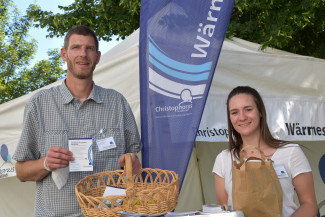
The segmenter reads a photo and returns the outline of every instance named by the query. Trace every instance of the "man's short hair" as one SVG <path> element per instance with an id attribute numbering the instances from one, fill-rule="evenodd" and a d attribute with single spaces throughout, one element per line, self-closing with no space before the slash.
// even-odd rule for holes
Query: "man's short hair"
<path id="1" fill-rule="evenodd" d="M 91 36 L 93 37 L 95 41 L 96 51 L 100 50 L 99 49 L 99 45 L 97 37 L 94 31 L 92 30 L 88 27 L 83 25 L 78 25 L 80 26 L 76 26 L 70 29 L 67 33 L 64 40 L 64 48 L 67 49 L 68 49 L 70 36 L 74 34 L 86 36 Z"/>

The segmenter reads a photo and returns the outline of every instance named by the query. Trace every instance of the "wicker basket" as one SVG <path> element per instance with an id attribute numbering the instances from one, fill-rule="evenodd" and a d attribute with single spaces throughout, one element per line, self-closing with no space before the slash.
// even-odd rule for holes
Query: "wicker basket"
<path id="1" fill-rule="evenodd" d="M 179 191 L 179 177 L 175 172 L 166 170 L 145 168 L 139 170 L 138 174 L 132 177 L 132 166 L 130 154 L 126 154 L 126 177 L 123 175 L 124 171 L 122 170 L 109 171 L 90 175 L 79 181 L 75 187 L 75 192 L 80 206 L 85 216 L 89 217 L 110 216 L 118 216 L 120 212 L 131 212 L 149 215 L 169 212 L 175 209 L 177 204 Z M 107 185 L 122 188 L 126 188 L 126 195 L 114 196 L 113 195 L 102 197 Z"/>

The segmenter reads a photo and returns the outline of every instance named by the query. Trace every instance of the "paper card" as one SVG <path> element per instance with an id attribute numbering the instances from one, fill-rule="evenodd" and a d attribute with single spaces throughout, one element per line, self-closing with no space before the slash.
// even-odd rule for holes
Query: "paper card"
<path id="1" fill-rule="evenodd" d="M 74 161 L 70 161 L 69 166 L 69 170 L 70 172 L 83 171 L 93 171 L 93 164 L 92 143 L 92 139 L 84 139 L 80 138 L 82 139 L 69 139 L 69 150 L 73 153 Z"/>
<path id="2" fill-rule="evenodd" d="M 126 189 L 122 188 L 115 187 L 111 186 L 107 186 L 104 192 L 103 197 L 113 195 L 122 196 L 120 195 L 125 195 L 126 193 Z"/>
<path id="3" fill-rule="evenodd" d="M 99 152 L 100 151 L 102 151 L 114 148 L 116 148 L 116 144 L 113 138 L 114 137 L 110 137 L 108 138 L 100 139 L 96 140 L 96 144 L 97 144 Z"/>
<path id="4" fill-rule="evenodd" d="M 112 186 L 107 186 L 104 192 L 103 197 L 110 196 L 119 196 L 126 195 L 126 189 Z M 112 205 L 111 201 L 105 200 L 103 202 L 107 207 L 111 207 Z M 123 202 L 123 200 L 121 199 L 116 199 L 116 202 L 120 204 L 124 203 Z M 104 206 L 101 207 L 104 209 L 106 209 L 106 207 Z M 116 207 L 116 205 L 113 206 Z"/>

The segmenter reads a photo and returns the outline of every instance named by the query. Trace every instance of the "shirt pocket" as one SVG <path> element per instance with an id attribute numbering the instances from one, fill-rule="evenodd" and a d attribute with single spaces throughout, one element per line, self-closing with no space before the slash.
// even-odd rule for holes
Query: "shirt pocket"
<path id="1" fill-rule="evenodd" d="M 55 146 L 64 148 L 68 150 L 69 149 L 68 144 L 68 130 L 50 130 L 44 132 L 44 143 L 40 148 L 41 156 L 46 156 L 46 155 L 48 151 L 51 146 Z"/>
<path id="2" fill-rule="evenodd" d="M 97 162 L 107 161 L 108 159 L 112 160 L 113 159 L 117 160 L 122 154 L 124 154 L 126 149 L 124 139 L 124 134 L 122 133 L 120 128 L 109 128 L 104 131 L 104 132 L 100 133 L 96 133 L 93 137 L 93 149 L 94 165 Z M 101 151 L 98 150 L 98 148 L 97 141 L 103 139 L 108 138 L 112 137 L 116 145 L 116 147 Z"/>

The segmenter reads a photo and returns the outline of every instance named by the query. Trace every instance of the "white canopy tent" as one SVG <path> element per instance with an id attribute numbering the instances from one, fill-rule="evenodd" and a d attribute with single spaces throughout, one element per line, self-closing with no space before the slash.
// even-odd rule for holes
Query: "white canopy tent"
<path id="1" fill-rule="evenodd" d="M 201 208 L 202 204 L 216 203 L 213 180 L 212 169 L 215 157 L 223 149 L 227 148 L 225 99 L 230 90 L 239 85 L 249 85 L 257 89 L 265 99 L 272 131 L 281 138 L 298 142 L 307 148 L 303 149 L 310 162 L 313 172 L 318 203 L 322 205 L 325 200 L 325 188 L 318 169 L 318 161 L 325 152 L 325 86 L 323 82 L 325 78 L 325 60 L 296 55 L 277 50 L 259 51 L 259 45 L 238 39 L 225 41 L 220 56 L 199 130 L 197 141 L 188 168 L 176 211 L 193 211 Z M 134 113 L 139 129 L 140 124 L 139 66 L 139 29 L 130 36 L 103 55 L 94 73 L 94 82 L 101 86 L 114 89 L 122 93 L 128 101 Z M 12 170 L 14 162 L 7 160 L 0 159 L 0 211 L 0 216 L 33 216 L 35 189 L 35 182 L 20 183 Z M 34 92 L 0 105 L 0 142 L 8 147 L 9 153 L 12 157 L 19 138 L 22 124 L 24 107 L 26 102 Z M 312 125 L 320 129 L 319 133 L 300 135 L 288 135 L 285 126 L 292 126 L 298 122 L 300 127 Z M 61 80 L 50 85 L 45 88 L 61 84 Z M 325 207 L 321 207 L 321 213 L 325 214 Z M 301 128 L 294 128 L 295 132 Z"/>

